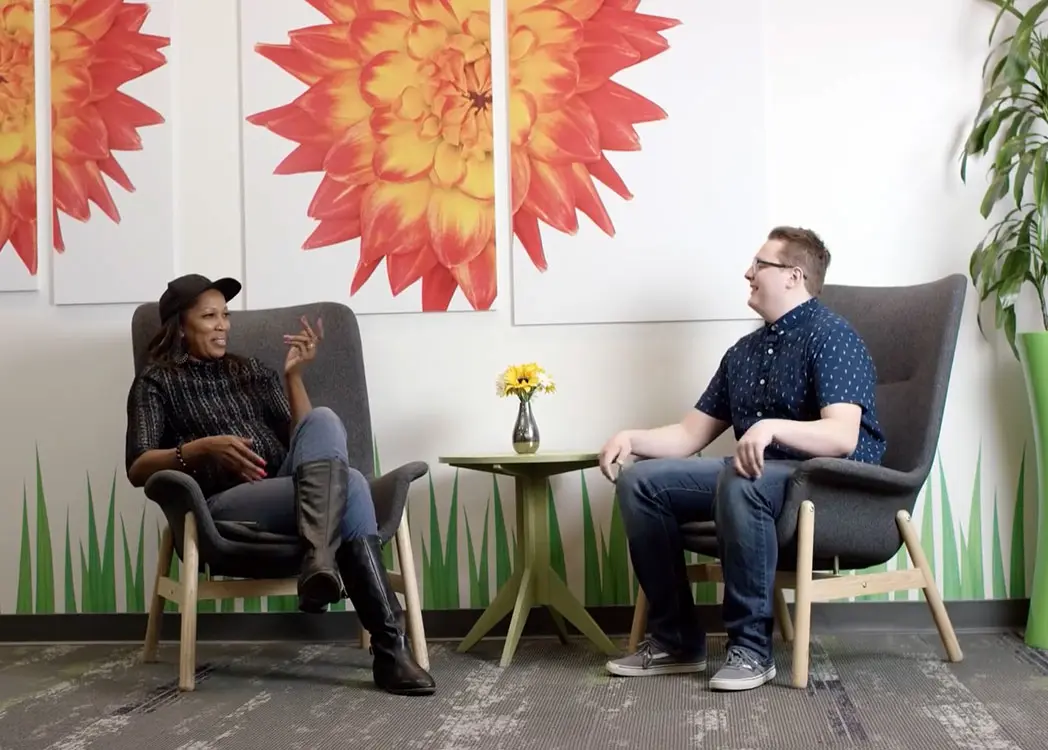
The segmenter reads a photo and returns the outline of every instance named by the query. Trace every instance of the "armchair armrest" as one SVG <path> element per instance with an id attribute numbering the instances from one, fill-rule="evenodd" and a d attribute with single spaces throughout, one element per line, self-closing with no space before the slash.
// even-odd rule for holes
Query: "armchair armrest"
<path id="1" fill-rule="evenodd" d="M 181 558 L 184 548 L 184 520 L 186 512 L 191 512 L 196 522 L 198 539 L 202 562 L 209 562 L 217 554 L 227 553 L 236 549 L 239 545 L 224 540 L 211 515 L 202 491 L 195 479 L 190 475 L 178 470 L 162 470 L 153 474 L 145 483 L 144 490 L 147 498 L 157 503 L 164 515 L 171 530 L 176 549 Z"/>
<path id="2" fill-rule="evenodd" d="M 797 467 L 791 482 L 812 487 L 822 486 L 843 489 L 859 490 L 867 494 L 882 494 L 897 495 L 920 489 L 924 479 L 915 473 L 902 472 L 883 466 L 839 458 L 818 457 L 804 461 Z"/>
<path id="3" fill-rule="evenodd" d="M 144 489 L 146 496 L 160 507 L 172 528 L 181 527 L 185 513 L 192 512 L 199 526 L 204 523 L 213 523 L 208 510 L 206 500 L 196 480 L 182 471 L 166 469 L 156 472 L 145 482 Z"/>
<path id="4" fill-rule="evenodd" d="M 814 552 L 817 566 L 836 557 L 843 568 L 864 568 L 885 562 L 897 552 L 902 542 L 896 522 L 896 513 L 901 509 L 911 512 L 927 474 L 920 471 L 904 472 L 882 466 L 845 459 L 819 457 L 800 462 L 790 480 L 782 511 L 776 526 L 780 549 L 787 557 L 795 557 L 798 516 L 803 501 L 809 500 L 815 505 Z"/>
<path id="5" fill-rule="evenodd" d="M 412 482 L 426 475 L 429 471 L 428 463 L 415 461 L 400 466 L 393 470 L 371 479 L 369 483 L 376 512 L 379 535 L 383 543 L 388 542 L 395 534 L 405 510 L 409 488 Z"/>

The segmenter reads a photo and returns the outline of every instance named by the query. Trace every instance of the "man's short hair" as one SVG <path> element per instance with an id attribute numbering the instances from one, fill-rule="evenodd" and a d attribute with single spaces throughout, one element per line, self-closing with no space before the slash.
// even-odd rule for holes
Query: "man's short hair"
<path id="1" fill-rule="evenodd" d="M 821 293 L 824 283 L 826 272 L 831 260 L 830 253 L 819 236 L 812 230 L 797 227 L 779 226 L 772 229 L 768 236 L 768 240 L 778 240 L 784 243 L 780 253 L 780 261 L 801 268 L 805 275 L 805 285 L 808 292 L 814 297 Z"/>

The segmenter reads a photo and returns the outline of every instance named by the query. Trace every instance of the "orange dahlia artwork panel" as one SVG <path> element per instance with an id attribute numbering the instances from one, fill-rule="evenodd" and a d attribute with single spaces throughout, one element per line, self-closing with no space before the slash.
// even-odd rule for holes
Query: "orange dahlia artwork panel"
<path id="1" fill-rule="evenodd" d="M 174 271 L 173 220 L 173 158 L 171 128 L 167 122 L 171 105 L 171 88 L 168 59 L 174 0 L 51 0 L 51 130 L 53 202 L 50 219 L 53 233 L 54 293 L 56 304 L 136 302 L 154 299 Z"/>
<path id="2" fill-rule="evenodd" d="M 39 288 L 36 273 L 36 168 L 34 28 L 34 12 L 32 0 L 0 0 L 0 291 L 27 291 Z"/>
<path id="3" fill-rule="evenodd" d="M 488 0 L 289 0 L 268 5 L 266 14 L 243 8 L 245 132 L 244 136 L 249 305 L 291 304 L 318 297 L 348 299 L 359 313 L 491 309 L 497 297 L 493 120 L 492 27 Z"/>
<path id="4" fill-rule="evenodd" d="M 509 110 L 511 180 L 513 319 L 517 325 L 731 319 L 750 318 L 743 273 L 766 232 L 764 97 L 761 0 L 738 0 L 731 3 L 667 0 L 508 0 Z"/>

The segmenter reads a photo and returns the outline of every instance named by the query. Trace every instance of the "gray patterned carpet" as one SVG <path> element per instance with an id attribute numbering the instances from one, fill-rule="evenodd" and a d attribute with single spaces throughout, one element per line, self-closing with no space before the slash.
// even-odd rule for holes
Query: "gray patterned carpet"
<path id="1" fill-rule="evenodd" d="M 368 656 L 355 646 L 284 644 L 200 644 L 198 690 L 181 695 L 176 688 L 177 647 L 164 643 L 159 664 L 141 665 L 138 646 L 122 645 L 0 646 L 0 749 L 117 750 L 232 750 L 236 748 L 406 748 L 461 749 L 705 748 L 781 750 L 822 747 L 1013 749 L 1048 748 L 1048 654 L 1032 651 L 1014 634 L 961 634 L 965 662 L 946 664 L 937 637 L 917 635 L 818 637 L 813 644 L 809 690 L 789 688 L 789 651 L 778 653 L 779 674 L 775 682 L 748 693 L 720 694 L 708 692 L 705 677 L 613 678 L 603 673 L 603 659 L 580 640 L 564 647 L 555 640 L 525 640 L 510 668 L 498 668 L 499 640 L 483 642 L 467 655 L 458 655 L 449 643 L 431 644 L 438 693 L 430 698 L 397 699 L 371 687 Z M 712 666 L 723 657 L 723 639 L 711 638 Z"/>

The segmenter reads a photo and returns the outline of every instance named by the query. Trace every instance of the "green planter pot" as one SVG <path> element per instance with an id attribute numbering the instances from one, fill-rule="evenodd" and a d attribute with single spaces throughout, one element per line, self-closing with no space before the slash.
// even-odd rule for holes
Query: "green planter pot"
<path id="1" fill-rule="evenodd" d="M 1030 608 L 1025 635 L 1025 643 L 1033 648 L 1048 649 L 1048 332 L 1020 333 L 1016 339 L 1022 365 L 1033 423 L 1036 451 L 1038 483 L 1037 524 L 1034 573 L 1030 595 Z"/>

